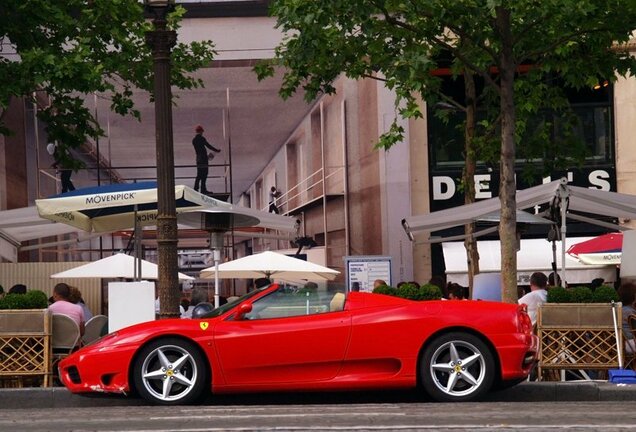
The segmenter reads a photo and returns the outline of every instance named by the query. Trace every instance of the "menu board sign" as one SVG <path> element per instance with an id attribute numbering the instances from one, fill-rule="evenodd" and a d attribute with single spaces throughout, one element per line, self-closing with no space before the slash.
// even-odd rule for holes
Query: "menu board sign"
<path id="1" fill-rule="evenodd" d="M 344 258 L 346 271 L 347 287 L 348 291 L 357 291 L 372 292 L 375 280 L 383 280 L 387 285 L 391 285 L 391 256 L 348 256 Z"/>

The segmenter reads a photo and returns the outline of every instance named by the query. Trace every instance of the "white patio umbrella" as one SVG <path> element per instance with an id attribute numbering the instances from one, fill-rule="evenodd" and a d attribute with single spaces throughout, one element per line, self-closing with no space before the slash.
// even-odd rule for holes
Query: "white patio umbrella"
<path id="1" fill-rule="evenodd" d="M 320 281 L 333 280 L 339 273 L 338 271 L 316 264 L 271 251 L 268 251 L 257 254 L 248 256 L 224 263 L 218 266 L 218 273 L 213 266 L 200 271 L 200 278 L 211 278 L 216 277 L 228 279 L 235 278 L 249 278 L 253 279 L 263 277 L 280 279 L 294 281 L 308 280 L 313 281 Z"/>
<path id="2" fill-rule="evenodd" d="M 86 264 L 51 275 L 51 278 L 123 278 L 131 279 L 135 278 L 135 258 L 129 255 L 121 253 L 118 253 L 111 256 Z M 158 279 L 158 266 L 151 262 L 141 259 L 141 278 L 146 279 Z M 181 280 L 195 279 L 185 274 L 179 272 L 177 277 Z"/>
<path id="3" fill-rule="evenodd" d="M 198 208 L 188 210 L 185 209 L 177 215 L 177 220 L 180 226 L 210 230 L 229 230 L 232 228 L 259 227 L 289 233 L 295 233 L 297 230 L 297 223 L 296 218 L 266 212 L 233 204 L 226 207 Z"/>

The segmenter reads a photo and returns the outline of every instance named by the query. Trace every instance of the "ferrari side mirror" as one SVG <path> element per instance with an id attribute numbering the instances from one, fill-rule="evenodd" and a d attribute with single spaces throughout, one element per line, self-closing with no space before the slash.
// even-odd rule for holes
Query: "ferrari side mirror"
<path id="1" fill-rule="evenodd" d="M 236 320 L 242 320 L 244 319 L 246 314 L 250 313 L 252 310 L 252 303 L 250 302 L 245 302 L 241 304 L 240 304 L 237 311 L 236 316 Z"/>

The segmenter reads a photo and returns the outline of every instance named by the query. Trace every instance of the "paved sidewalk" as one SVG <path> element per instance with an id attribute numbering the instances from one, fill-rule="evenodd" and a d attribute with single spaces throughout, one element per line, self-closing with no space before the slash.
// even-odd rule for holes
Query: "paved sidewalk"
<path id="1" fill-rule="evenodd" d="M 613 384 L 606 382 L 525 382 L 509 389 L 491 393 L 485 398 L 483 402 L 514 402 L 537 401 L 541 402 L 558 401 L 636 401 L 636 384 L 630 385 Z M 21 409 L 44 408 L 125 406 L 140 406 L 148 404 L 141 399 L 124 397 L 117 395 L 98 395 L 86 396 L 74 395 L 62 387 L 46 388 L 0 389 L 0 409 Z M 324 394 L 295 394 L 273 395 L 219 396 L 204 403 L 215 405 L 220 404 L 278 404 L 319 403 L 324 400 Z M 355 397 L 344 397 L 342 403 L 368 403 L 370 398 L 375 402 L 384 401 L 411 402 L 424 401 L 415 393 L 411 392 L 386 394 L 381 392 L 375 392 L 370 396 L 357 392 Z M 333 397 L 328 399 L 333 402 Z"/>

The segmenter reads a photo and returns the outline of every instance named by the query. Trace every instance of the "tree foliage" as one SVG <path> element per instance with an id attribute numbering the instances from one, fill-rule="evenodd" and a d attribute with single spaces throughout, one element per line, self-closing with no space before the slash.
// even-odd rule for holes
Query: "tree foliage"
<path id="1" fill-rule="evenodd" d="M 505 301 L 516 301 L 516 240 L 515 159 L 528 148 L 518 142 L 529 118 L 543 107 L 548 94 L 558 106 L 559 96 L 546 84 L 552 76 L 558 76 L 563 86 L 577 88 L 594 85 L 600 79 L 614 80 L 616 75 L 624 75 L 635 68 L 634 58 L 614 46 L 628 41 L 636 27 L 636 10 L 630 0 L 476 0 L 415 0 L 407 2 L 400 0 L 337 0 L 326 2 L 307 0 L 274 0 L 271 10 L 286 37 L 278 48 L 274 64 L 260 65 L 256 71 L 261 78 L 271 75 L 275 63 L 286 68 L 281 94 L 285 98 L 302 87 L 310 100 L 322 93 L 334 93 L 333 81 L 342 73 L 351 78 L 376 77 L 396 93 L 396 109 L 402 117 L 410 118 L 422 116 L 414 95 L 419 94 L 429 103 L 445 98 L 439 93 L 440 81 L 432 72 L 440 66 L 440 58 L 450 55 L 449 66 L 456 76 L 466 70 L 483 80 L 492 99 L 485 129 L 498 132 L 501 212 L 500 234 L 502 249 L 502 296 Z M 378 145 L 387 148 L 401 140 L 403 131 L 396 121 L 390 131 L 382 136 Z M 522 65 L 529 67 L 521 73 Z"/>
<path id="2" fill-rule="evenodd" d="M 4 0 L 0 17 L 0 30 L 2 37 L 2 50 L 0 54 L 0 108 L 3 115 L 12 97 L 25 97 L 35 102 L 34 92 L 43 92 L 50 97 L 51 104 L 39 106 L 38 115 L 47 125 L 49 140 L 57 140 L 63 150 L 64 158 L 69 159 L 68 149 L 80 147 L 88 137 L 96 138 L 104 133 L 88 107 L 83 104 L 85 96 L 96 91 L 110 97 L 110 108 L 118 114 L 139 117 L 132 98 L 134 87 L 152 92 L 152 55 L 144 39 L 146 31 L 151 30 L 152 24 L 144 19 L 143 6 L 138 0 Z M 214 54 L 212 41 L 178 43 L 172 51 L 172 83 L 183 90 L 203 86 L 201 81 L 188 74 L 209 63 Z M 169 17 L 169 26 L 176 30 L 185 11 L 179 6 Z M 0 115 L 0 133 L 7 134 L 12 133 L 4 125 Z"/>
<path id="3" fill-rule="evenodd" d="M 321 93 L 334 93 L 333 81 L 343 73 L 352 79 L 371 77 L 385 81 L 387 87 L 396 91 L 396 106 L 403 117 L 422 116 L 413 96 L 417 93 L 430 103 L 445 101 L 461 110 L 465 108 L 440 91 L 440 77 L 431 73 L 440 66 L 449 66 L 456 77 L 466 68 L 491 86 L 491 96 L 498 97 L 500 87 L 497 69 L 501 60 L 503 34 L 497 23 L 497 13 L 510 16 L 507 26 L 512 47 L 511 60 L 515 69 L 523 64 L 533 64 L 531 71 L 515 76 L 515 94 L 519 95 L 516 105 L 520 113 L 534 113 L 543 106 L 563 107 L 564 101 L 546 81 L 547 76 L 556 73 L 571 87 L 592 86 L 601 77 L 613 78 L 615 71 L 622 75 L 632 67 L 633 61 L 626 53 L 608 50 L 613 44 L 626 41 L 635 26 L 628 2 L 560 1 L 537 2 L 533 1 L 510 2 L 502 1 L 430 1 L 368 0 L 313 2 L 306 0 L 275 0 L 270 11 L 278 20 L 278 26 L 287 36 L 277 49 L 275 62 L 260 64 L 256 69 L 260 79 L 273 74 L 276 63 L 287 69 L 280 93 L 285 99 L 302 87 L 307 99 L 312 100 Z M 395 126 L 380 142 L 381 147 L 389 147 L 402 138 L 387 136 L 402 131 Z M 497 114 L 492 120 L 501 120 Z"/>

